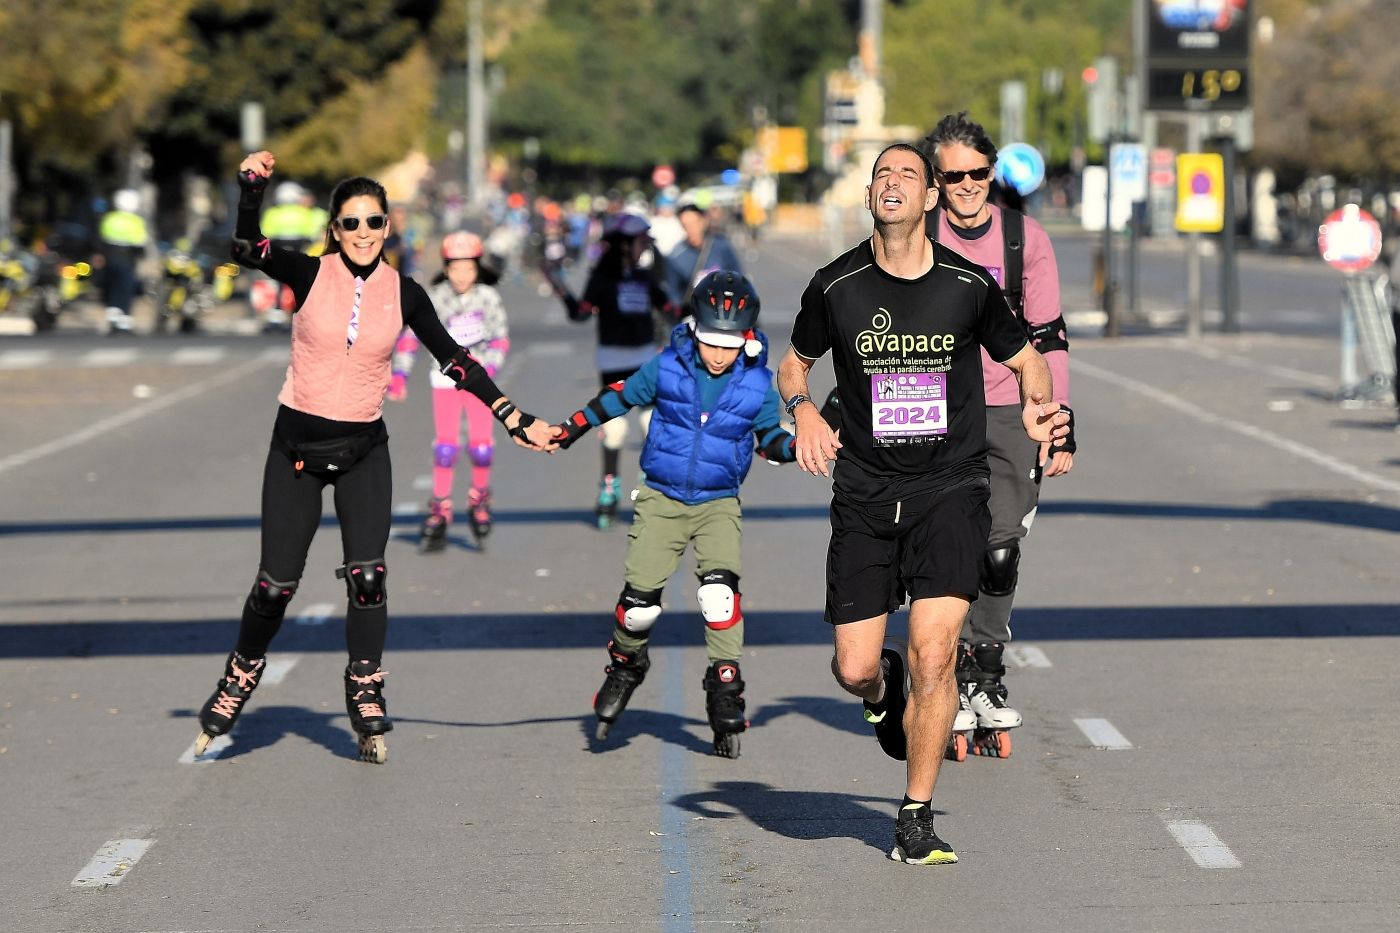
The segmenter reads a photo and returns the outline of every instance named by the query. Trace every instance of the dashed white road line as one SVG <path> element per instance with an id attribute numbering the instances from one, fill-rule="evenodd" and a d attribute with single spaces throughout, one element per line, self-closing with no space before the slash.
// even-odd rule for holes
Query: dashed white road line
<path id="1" fill-rule="evenodd" d="M 177 350 L 171 354 L 170 362 L 175 365 L 189 366 L 198 365 L 210 365 L 222 359 L 226 353 L 225 348 L 215 347 L 187 347 Z"/>
<path id="2" fill-rule="evenodd" d="M 269 659 L 266 663 L 264 672 L 260 680 L 260 685 L 273 685 L 280 684 L 300 659 L 300 655 L 288 655 Z"/>
<path id="3" fill-rule="evenodd" d="M 100 889 L 119 884 L 126 876 L 153 843 L 154 839 L 118 839 L 107 842 L 99 849 L 94 857 L 78 874 L 71 883 L 71 887 L 83 889 Z"/>
<path id="4" fill-rule="evenodd" d="M 0 369 L 8 370 L 38 367 L 47 362 L 53 355 L 52 351 L 46 350 L 11 350 L 0 354 Z"/>
<path id="5" fill-rule="evenodd" d="M 308 606 L 296 617 L 295 624 L 306 626 L 318 626 L 327 623 L 335 611 L 335 605 L 326 603 L 317 603 Z"/>
<path id="6" fill-rule="evenodd" d="M 1076 718 L 1074 723 L 1086 737 L 1095 748 L 1110 750 L 1132 749 L 1132 743 L 1106 719 L 1098 718 Z"/>
<path id="7" fill-rule="evenodd" d="M 1241 863 L 1233 853 L 1204 822 L 1193 820 L 1166 820 L 1166 827 L 1179 844 L 1199 867 L 1209 869 L 1241 868 Z"/>
<path id="8" fill-rule="evenodd" d="M 137 358 L 138 352 L 135 348 L 105 348 L 92 350 L 79 357 L 78 362 L 80 366 L 89 368 L 102 367 L 110 367 L 128 365 Z"/>
<path id="9" fill-rule="evenodd" d="M 1006 648 L 1006 659 L 1019 668 L 1052 668 L 1052 663 L 1040 648 L 1029 645 L 1011 645 Z"/>

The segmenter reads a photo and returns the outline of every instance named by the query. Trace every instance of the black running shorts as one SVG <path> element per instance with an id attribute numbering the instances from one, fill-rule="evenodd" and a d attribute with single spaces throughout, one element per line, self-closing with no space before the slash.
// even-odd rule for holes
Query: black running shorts
<path id="1" fill-rule="evenodd" d="M 902 607 L 903 601 L 957 594 L 973 601 L 978 593 L 979 565 L 990 529 L 989 482 L 985 477 L 974 477 L 948 489 L 901 502 L 875 507 L 859 506 L 840 496 L 833 498 L 830 510 L 832 530 L 828 553 L 826 620 L 833 625 L 874 618 Z"/>

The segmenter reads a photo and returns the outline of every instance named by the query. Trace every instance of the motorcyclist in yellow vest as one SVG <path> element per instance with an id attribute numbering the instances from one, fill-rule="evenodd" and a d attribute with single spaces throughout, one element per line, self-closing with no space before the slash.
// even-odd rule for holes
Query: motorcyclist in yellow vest
<path id="1" fill-rule="evenodd" d="M 140 196 L 134 189 L 122 189 L 113 194 L 112 209 L 104 214 L 98 227 L 104 273 L 102 277 L 106 316 L 110 334 L 129 334 L 132 329 L 131 309 L 137 290 L 136 266 L 142 257 L 149 241 L 149 235 L 145 219 L 140 214 Z"/>
<path id="2" fill-rule="evenodd" d="M 324 235 L 324 223 L 314 235 L 309 229 L 312 220 L 308 215 L 308 209 L 302 204 L 304 189 L 296 183 L 288 181 L 278 184 L 273 192 L 274 204 L 263 213 L 261 220 L 262 233 L 271 241 L 273 246 L 297 252 L 307 252 L 308 243 Z M 271 328 L 285 327 L 290 317 L 279 299 L 266 313 L 266 324 Z"/>

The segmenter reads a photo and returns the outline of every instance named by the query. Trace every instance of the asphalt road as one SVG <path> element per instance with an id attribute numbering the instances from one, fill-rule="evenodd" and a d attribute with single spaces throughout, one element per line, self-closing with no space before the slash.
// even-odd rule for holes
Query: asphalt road
<path id="1" fill-rule="evenodd" d="M 600 533 L 590 522 L 599 461 L 590 442 L 551 457 L 498 446 L 495 532 L 479 551 L 459 523 L 445 553 L 418 555 L 414 541 L 429 487 L 431 416 L 424 365 L 414 375 L 408 403 L 389 407 L 397 518 L 389 548 L 389 763 L 358 763 L 342 700 L 344 589 L 332 574 L 341 557 L 330 507 L 261 687 L 228 746 L 205 761 L 190 758 L 197 708 L 213 687 L 257 566 L 259 476 L 286 357 L 285 338 L 263 335 L 107 338 L 81 327 L 0 342 L 5 444 L 0 449 L 0 839 L 0 931 L 307 931 L 564 929 L 915 930 L 946 927 L 1083 931 L 1394 929 L 1397 914 L 1396 659 L 1400 643 L 1400 464 L 1393 407 L 1337 404 L 1339 278 L 1320 263 L 1250 255 L 1240 267 L 1244 332 L 1186 340 L 1174 324 L 1104 341 L 1089 312 L 1089 237 L 1057 236 L 1073 336 L 1073 390 L 1081 448 L 1073 474 L 1049 481 L 1023 558 L 1009 689 L 1025 718 L 1010 759 L 945 765 L 934 799 L 940 832 L 962 856 L 956 867 L 916 868 L 887 860 L 903 779 L 829 673 L 830 633 L 822 618 L 827 482 L 758 463 L 744 489 L 747 731 L 738 761 L 712 756 L 700 684 L 705 657 L 689 562 L 667 587 L 651 673 L 605 745 L 593 744 L 590 700 L 600 681 L 626 545 L 626 526 Z M 593 394 L 592 334 L 526 283 L 505 283 L 514 347 L 500 382 L 525 409 L 557 420 Z M 749 256 L 777 361 L 807 277 L 827 257 L 820 242 L 773 238 Z M 1180 308 L 1181 255 L 1164 246 L 1143 250 L 1146 304 Z"/>

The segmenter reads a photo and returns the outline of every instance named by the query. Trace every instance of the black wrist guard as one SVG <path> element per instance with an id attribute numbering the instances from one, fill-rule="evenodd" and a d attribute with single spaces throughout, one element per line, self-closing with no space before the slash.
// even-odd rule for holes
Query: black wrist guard
<path id="1" fill-rule="evenodd" d="M 1077 447 L 1074 430 L 1074 413 L 1068 405 L 1062 404 L 1059 410 L 1069 415 L 1069 420 L 1067 424 L 1069 431 L 1067 435 L 1052 444 L 1050 450 L 1051 454 L 1062 451 L 1075 454 Z"/>
<path id="2" fill-rule="evenodd" d="M 520 411 L 520 418 L 515 428 L 508 429 L 508 434 L 513 437 L 533 446 L 526 433 L 525 429 L 534 424 L 537 419 L 533 416 L 523 411 Z"/>
<path id="3" fill-rule="evenodd" d="M 495 418 L 504 425 L 509 415 L 517 410 L 516 406 L 508 400 L 492 411 Z"/>
<path id="4" fill-rule="evenodd" d="M 242 171 L 237 174 L 238 183 L 241 189 L 247 191 L 261 193 L 266 187 L 269 180 L 268 176 L 261 175 L 251 170 Z"/>
<path id="5" fill-rule="evenodd" d="M 271 244 L 267 237 L 255 242 L 234 237 L 231 242 L 231 256 L 238 264 L 248 268 L 257 269 L 262 268 L 270 251 Z"/>

